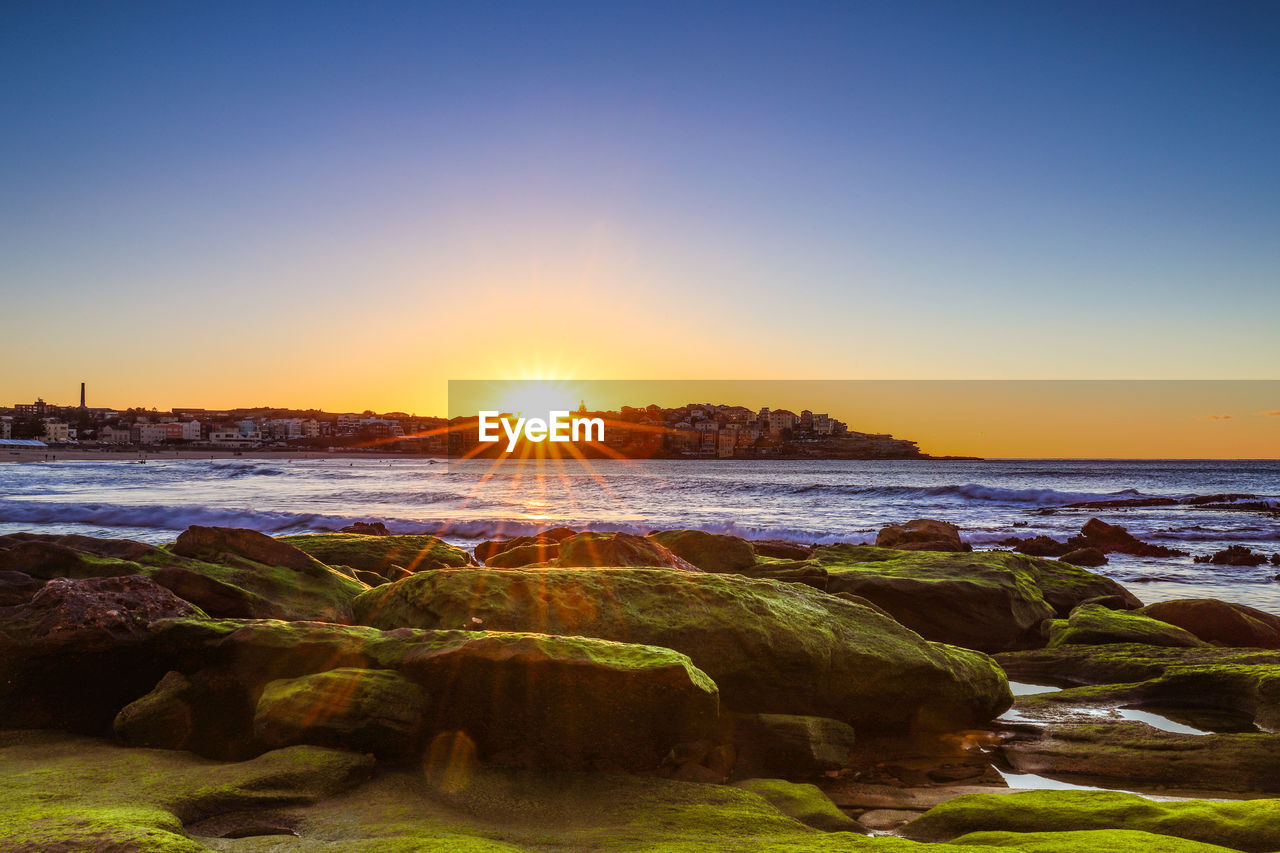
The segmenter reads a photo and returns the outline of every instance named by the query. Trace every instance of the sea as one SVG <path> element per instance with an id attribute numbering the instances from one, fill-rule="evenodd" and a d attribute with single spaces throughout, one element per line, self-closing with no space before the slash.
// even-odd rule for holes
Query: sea
<path id="1" fill-rule="evenodd" d="M 1099 571 L 1120 581 L 1146 602 L 1189 597 L 1214 597 L 1280 613 L 1280 566 L 1226 567 L 1192 561 L 1236 543 L 1270 554 L 1280 552 L 1280 461 L 1020 460 L 948 461 L 605 460 L 492 464 L 422 459 L 268 458 L 152 459 L 70 460 L 0 465 L 0 533 L 23 531 L 168 542 L 192 524 L 245 527 L 276 535 L 337 530 L 356 521 L 382 521 L 392 532 L 430 532 L 466 548 L 486 539 L 526 534 L 552 527 L 644 533 L 657 529 L 687 528 L 808 543 L 872 542 L 880 527 L 917 518 L 937 518 L 956 524 L 975 548 L 992 547 L 1010 535 L 1070 537 L 1091 517 L 1122 525 L 1142 540 L 1188 551 L 1187 558 L 1142 559 L 1115 555 Z M 1143 508 L 1068 508 L 1073 503 L 1155 497 L 1187 498 L 1228 493 L 1254 495 L 1272 510 L 1205 509 L 1189 504 Z"/>

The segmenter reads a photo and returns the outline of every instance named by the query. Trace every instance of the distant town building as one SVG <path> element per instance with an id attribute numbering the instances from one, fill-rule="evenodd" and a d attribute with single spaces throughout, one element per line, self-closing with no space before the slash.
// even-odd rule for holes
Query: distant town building
<path id="1" fill-rule="evenodd" d="M 132 432 L 130 428 L 126 426 L 113 426 L 109 425 L 101 427 L 98 431 L 97 436 L 98 442 L 102 444 L 127 444 L 132 443 Z"/>
<path id="2" fill-rule="evenodd" d="M 778 434 L 785 430 L 793 428 L 798 419 L 796 414 L 786 409 L 767 412 L 767 417 L 770 432 L 774 434 Z"/>
<path id="3" fill-rule="evenodd" d="M 48 443 L 66 443 L 70 441 L 74 438 L 74 432 L 70 425 L 64 422 L 52 418 L 48 418 L 44 420 L 43 440 Z"/>
<path id="4" fill-rule="evenodd" d="M 262 433 L 255 431 L 246 433 L 238 429 L 222 429 L 210 432 L 209 439 L 210 446 L 228 448 L 246 448 L 259 446 L 262 442 Z"/>

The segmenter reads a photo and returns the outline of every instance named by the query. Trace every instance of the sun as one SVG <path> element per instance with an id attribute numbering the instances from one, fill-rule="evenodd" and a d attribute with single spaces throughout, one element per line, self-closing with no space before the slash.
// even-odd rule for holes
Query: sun
<path id="1" fill-rule="evenodd" d="M 572 380 L 556 379 L 535 379 L 531 380 L 508 380 L 493 382 L 491 388 L 484 388 L 478 396 L 483 403 L 480 409 L 514 414 L 526 417 L 545 417 L 551 411 L 574 411 L 585 402 L 585 386 Z"/>

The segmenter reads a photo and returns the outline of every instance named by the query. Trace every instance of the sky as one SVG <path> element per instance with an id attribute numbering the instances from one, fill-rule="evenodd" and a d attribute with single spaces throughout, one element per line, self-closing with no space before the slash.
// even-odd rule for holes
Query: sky
<path id="1" fill-rule="evenodd" d="M 279 406 L 444 412 L 449 379 L 568 377 L 598 379 L 1237 379 L 1280 378 L 1280 4 L 1219 2 L 727 3 L 73 3 L 0 1 L 0 402 L 74 402 L 84 380 L 93 406 Z"/>

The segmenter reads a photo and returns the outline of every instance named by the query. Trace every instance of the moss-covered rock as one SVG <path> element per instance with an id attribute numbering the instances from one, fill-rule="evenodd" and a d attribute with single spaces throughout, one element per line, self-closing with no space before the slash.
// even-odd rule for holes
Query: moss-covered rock
<path id="1" fill-rule="evenodd" d="M 396 535 L 382 536 L 336 533 L 300 535 L 280 537 L 279 541 L 294 547 L 329 565 L 342 565 L 394 579 L 388 572 L 393 565 L 414 572 L 440 568 L 467 566 L 473 561 L 466 552 L 432 535 Z"/>
<path id="2" fill-rule="evenodd" d="M 566 538 L 559 543 L 559 553 L 553 564 L 563 568 L 590 567 L 660 567 L 695 572 L 699 570 L 663 546 L 647 538 L 626 533 L 598 532 L 584 532 Z"/>
<path id="3" fill-rule="evenodd" d="M 212 616 L 238 618 L 319 619 L 329 621 L 350 621 L 350 600 L 367 585 L 326 566 L 297 549 L 255 531 L 226 528 L 192 527 L 181 535 L 178 542 L 164 548 L 126 540 L 110 540 L 79 536 L 41 536 L 23 533 L 0 538 L 0 569 L 24 565 L 35 578 L 146 576 Z"/>
<path id="4" fill-rule="evenodd" d="M 755 778 L 738 782 L 734 786 L 754 793 L 774 806 L 784 814 L 808 826 L 827 831 L 861 831 L 861 827 L 853 819 L 846 815 L 815 785 L 804 783 L 795 783 L 778 779 Z"/>
<path id="5" fill-rule="evenodd" d="M 0 798 L 6 805 L 0 812 L 0 848 L 18 853 L 66 850 L 143 851 L 159 853 L 193 853 L 209 849 L 188 837 L 183 825 L 229 811 L 311 804 L 366 780 L 372 769 L 372 759 L 355 753 L 311 747 L 295 747 L 268 753 L 245 763 L 221 764 L 182 752 L 123 748 L 99 739 L 52 733 L 0 731 Z"/>
<path id="6" fill-rule="evenodd" d="M 174 620 L 157 626 L 162 637 L 194 665 L 213 666 L 229 673 L 254 696 L 270 683 L 339 670 L 354 695 L 362 687 L 361 672 L 390 669 L 424 688 L 431 699 L 420 713 L 424 738 L 441 731 L 464 731 L 478 745 L 482 759 L 520 766 L 654 770 L 674 744 L 709 736 L 720 712 L 716 685 L 684 656 L 669 649 L 611 642 L 594 638 L 458 631 L 395 630 L 391 631 L 323 624 L 264 621 L 244 623 Z M 371 695 L 338 716 L 343 725 L 357 725 L 359 714 L 369 711 L 374 727 L 385 727 L 376 717 L 378 697 Z M 335 675 L 288 685 L 288 689 L 334 680 Z M 349 694 L 339 687 L 332 687 L 338 699 Z M 258 718 L 262 722 L 263 706 L 258 701 Z M 283 742 L 269 737 L 264 745 Z"/>
<path id="7" fill-rule="evenodd" d="M 757 556 L 750 543 L 741 538 L 724 534 L 709 533 L 701 530 L 682 529 L 652 533 L 648 538 L 658 543 L 689 563 L 706 572 L 723 573 L 741 573 L 757 564 Z"/>
<path id="8" fill-rule="evenodd" d="M 1151 841 L 1146 849 L 1166 849 L 1162 846 L 1169 836 L 1254 853 L 1280 849 L 1280 800 L 1210 801 L 1200 800 L 1158 801 L 1128 793 L 1104 791 L 1054 791 L 1048 790 L 1005 794 L 972 794 L 958 797 L 932 809 L 910 824 L 904 832 L 908 837 L 930 841 L 948 841 L 979 832 L 1003 832 L 1023 834 L 1105 830 L 1129 830 L 1156 834 L 1165 838 Z M 1111 849 L 1105 846 L 1091 849 Z"/>
<path id="9" fill-rule="evenodd" d="M 119 576 L 139 573 L 139 567 L 144 564 L 156 564 L 166 558 L 167 554 L 154 546 L 128 540 L 102 539 L 77 535 L 49 535 L 22 532 L 0 536 L 0 570 L 17 571 L 40 580 L 47 580 L 58 577 L 82 578 Z"/>
<path id="10" fill-rule="evenodd" d="M 1047 647 L 1052 648 L 1067 645 L 1098 645 L 1118 643 L 1134 643 L 1159 646 L 1194 647 L 1208 645 L 1188 631 L 1134 611 L 1113 610 L 1096 604 L 1083 604 L 1073 610 L 1067 620 L 1056 621 L 1050 630 Z"/>
<path id="11" fill-rule="evenodd" d="M 428 696 L 422 687 L 394 671 L 352 668 L 340 668 L 302 677 L 272 681 L 265 686 L 257 703 L 253 725 L 254 735 L 258 742 L 269 749 L 304 744 L 350 749 L 390 758 L 410 757 L 418 748 Z"/>
<path id="12" fill-rule="evenodd" d="M 762 777 L 805 778 L 848 766 L 850 753 L 855 744 L 855 730 L 841 721 L 818 717 L 770 714 L 735 714 L 727 717 L 737 758 L 733 770 L 734 778 Z"/>
<path id="13" fill-rule="evenodd" d="M 875 545 L 881 548 L 916 551 L 967 552 L 972 550 L 971 546 L 961 540 L 958 527 L 947 522 L 933 519 L 916 519 L 901 525 L 891 525 L 883 528 L 878 532 Z"/>
<path id="14" fill-rule="evenodd" d="M 251 737 L 256 686 L 243 680 L 230 668 L 211 667 L 188 674 L 169 671 L 151 691 L 122 708 L 113 723 L 113 730 L 120 741 L 131 746 L 188 750 L 205 757 L 233 761 L 246 760 L 261 752 Z"/>
<path id="15" fill-rule="evenodd" d="M 1280 731 L 1280 651 L 1207 647 L 1163 647 L 1133 644 L 1096 646 L 1063 646 L 1058 648 L 1002 654 L 997 658 L 1012 678 L 1035 682 L 1053 682 L 1111 686 L 1095 693 L 1097 700 L 1120 704 L 1141 704 L 1194 709 L 1215 709 L 1243 715 L 1264 731 Z M 1078 702 L 1077 697 L 1048 694 L 1036 700 L 1049 703 Z"/>
<path id="16" fill-rule="evenodd" d="M 529 544 L 519 545 L 492 555 L 486 560 L 486 565 L 497 568 L 514 568 L 546 564 L 558 557 L 559 553 L 559 543 L 537 542 Z"/>
<path id="17" fill-rule="evenodd" d="M 1149 605 L 1141 610 L 1142 614 L 1185 629 L 1202 640 L 1219 646 L 1280 649 L 1280 617 L 1248 606 L 1211 599 L 1180 599 Z"/>
<path id="18" fill-rule="evenodd" d="M 857 727 L 949 729 L 965 727 L 992 718 L 1012 702 L 1003 676 L 985 655 L 927 641 L 877 612 L 800 586 L 721 575 L 653 569 L 583 569 L 530 570 L 458 569 L 423 574 L 364 593 L 356 602 L 360 621 L 379 627 L 470 628 L 585 636 L 665 647 L 685 653 L 717 682 L 726 706 L 744 712 L 816 715 L 844 720 Z"/>
<path id="19" fill-rule="evenodd" d="M 1010 848 L 1027 853 L 1094 853 L 1101 850 L 1110 853 L 1148 853 L 1154 849 L 1166 853 L 1230 853 L 1229 848 L 1195 841 L 1165 837 L 1146 832 L 1130 830 L 1087 830 L 1040 833 L 980 832 L 962 836 L 953 842 L 958 845 L 992 846 Z"/>
<path id="20" fill-rule="evenodd" d="M 0 609 L 0 721 L 11 727 L 53 727 L 82 732 L 103 732 L 119 708 L 147 690 L 172 665 L 162 650 L 155 648 L 149 626 L 154 618 L 201 614 L 199 609 L 147 578 L 134 576 L 81 578 L 57 577 L 47 582 L 29 603 Z"/>
<path id="21" fill-rule="evenodd" d="M 416 853 L 427 851 L 478 853 L 560 850 L 608 850 L 617 853 L 717 853 L 739 849 L 816 853 L 868 849 L 876 853 L 974 853 L 975 848 L 924 844 L 892 838 L 871 839 L 849 832 L 824 833 L 796 821 L 755 793 L 738 788 L 614 774 L 503 770 L 479 765 L 457 767 L 450 786 L 441 788 L 419 769 L 383 769 L 366 782 L 372 760 L 353 753 L 313 747 L 294 747 L 265 754 L 251 762 L 219 764 L 181 752 L 122 748 L 101 740 L 57 735 L 0 733 L 0 846 L 7 851 L 96 850 L 186 853 L 208 850 L 288 850 L 310 853 Z M 239 839 L 265 825 L 284 826 L 291 835 Z"/>
<path id="22" fill-rule="evenodd" d="M 1080 779 L 1112 786 L 1129 786 L 1259 793 L 1280 792 L 1280 734 L 1183 734 L 1159 730 L 1142 722 L 1108 721 L 1048 725 L 1037 736 L 1013 738 L 1002 745 L 1001 754 L 1017 772 Z"/>
<path id="23" fill-rule="evenodd" d="M 994 657 L 1013 679 L 1035 683 L 1102 684 L 1137 682 L 1158 677 L 1170 669 L 1192 666 L 1280 666 L 1280 651 L 1202 647 L 1157 647 L 1144 644 L 1111 644 L 1094 647 L 1072 646 L 1001 653 Z"/>
<path id="24" fill-rule="evenodd" d="M 927 638 L 985 651 L 995 651 L 1042 646 L 1039 623 L 1055 614 L 1065 616 L 1071 609 L 1088 599 L 1106 595 L 1121 595 L 1134 608 L 1141 604 L 1114 581 L 1069 564 L 1006 552 L 951 553 L 902 551 L 864 546 L 834 545 L 816 548 L 812 560 L 828 572 L 828 592 L 844 592 L 864 597 L 893 614 L 896 619 Z"/>

